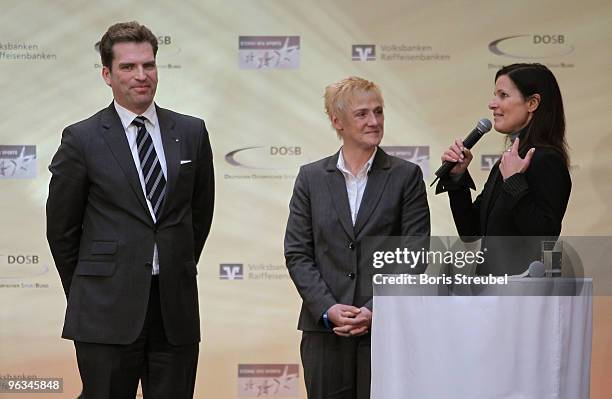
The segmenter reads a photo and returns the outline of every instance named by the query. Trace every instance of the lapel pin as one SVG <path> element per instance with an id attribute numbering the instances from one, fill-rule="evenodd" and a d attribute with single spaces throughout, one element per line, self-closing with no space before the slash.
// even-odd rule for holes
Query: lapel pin
<path id="1" fill-rule="evenodd" d="M 175 142 L 179 142 L 181 140 L 179 138 L 175 138 Z"/>

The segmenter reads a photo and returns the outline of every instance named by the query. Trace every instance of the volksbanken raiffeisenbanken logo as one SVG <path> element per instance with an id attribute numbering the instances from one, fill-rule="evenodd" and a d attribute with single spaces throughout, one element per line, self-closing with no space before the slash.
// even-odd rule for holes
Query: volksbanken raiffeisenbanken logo
<path id="1" fill-rule="evenodd" d="M 500 155 L 498 154 L 482 154 L 481 157 L 481 170 L 484 171 L 490 171 L 498 160 L 500 159 Z"/>
<path id="2" fill-rule="evenodd" d="M 219 278 L 222 280 L 242 280 L 244 277 L 244 273 L 243 264 L 239 264 L 237 263 L 233 264 L 229 264 L 220 264 L 219 273 Z"/>
<path id="3" fill-rule="evenodd" d="M 376 60 L 376 45 L 372 44 L 358 44 L 356 45 L 352 45 L 352 61 L 372 61 Z"/>

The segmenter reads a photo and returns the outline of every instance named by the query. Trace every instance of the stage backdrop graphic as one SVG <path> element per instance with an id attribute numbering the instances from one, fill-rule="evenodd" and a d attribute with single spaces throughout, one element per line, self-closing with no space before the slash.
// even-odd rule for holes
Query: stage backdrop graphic
<path id="1" fill-rule="evenodd" d="M 609 1 L 394 1 L 301 1 L 295 0 L 147 2 L 18 1 L 4 0 L 0 17 L 0 188 L 2 206 L 0 212 L 0 376 L 17 375 L 64 378 L 64 397 L 75 397 L 81 389 L 72 342 L 60 339 L 65 300 L 45 238 L 45 203 L 50 175 L 47 169 L 65 126 L 88 117 L 111 102 L 111 92 L 101 78 L 101 67 L 96 45 L 109 24 L 135 19 L 151 28 L 159 39 L 159 85 L 156 101 L 160 106 L 204 118 L 210 132 L 216 171 L 217 202 L 212 230 L 199 265 L 200 308 L 203 334 L 196 392 L 197 398 L 305 397 L 296 326 L 300 299 L 284 267 L 283 237 L 293 183 L 299 166 L 336 152 L 340 144 L 323 111 L 324 86 L 352 74 L 376 81 L 385 98 L 386 129 L 383 143 L 392 152 L 419 163 L 429 184 L 442 152 L 456 137 L 463 137 L 482 117 L 491 117 L 487 105 L 492 95 L 494 73 L 500 66 L 520 61 L 545 63 L 555 72 L 564 95 L 574 188 L 563 226 L 564 235 L 612 235 L 612 194 L 612 128 L 610 124 L 612 5 Z M 591 398 L 611 397 L 612 347 L 612 300 L 595 297 Z M 480 190 L 492 164 L 504 148 L 503 136 L 492 131 L 478 145 L 471 171 Z M 428 189 L 433 235 L 456 234 L 446 196 L 436 196 Z M 59 396 L 38 394 L 34 398 Z"/>

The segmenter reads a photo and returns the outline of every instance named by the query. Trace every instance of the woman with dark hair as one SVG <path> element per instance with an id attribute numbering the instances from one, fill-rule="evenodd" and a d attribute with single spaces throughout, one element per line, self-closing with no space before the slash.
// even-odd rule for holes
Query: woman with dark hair
<path id="1" fill-rule="evenodd" d="M 436 193 L 447 191 L 455 224 L 460 236 L 475 239 L 486 235 L 488 253 L 498 255 L 478 267 L 477 274 L 518 274 L 526 269 L 531 261 L 540 259 L 540 241 L 534 237 L 549 237 L 554 240 L 559 236 L 571 189 L 571 181 L 569 173 L 569 159 L 565 137 L 565 122 L 562 98 L 556 79 L 545 65 L 520 63 L 504 67 L 496 73 L 494 97 L 488 104 L 493 113 L 495 131 L 506 134 L 510 145 L 493 167 L 481 194 L 472 202 L 470 188 L 475 189 L 475 185 L 467 169 L 473 158 L 472 152 L 464 147 L 461 139 L 457 139 L 442 155 L 442 160 L 456 162 L 448 177 L 442 179 L 438 185 Z M 505 239 L 492 239 L 501 236 Z"/>

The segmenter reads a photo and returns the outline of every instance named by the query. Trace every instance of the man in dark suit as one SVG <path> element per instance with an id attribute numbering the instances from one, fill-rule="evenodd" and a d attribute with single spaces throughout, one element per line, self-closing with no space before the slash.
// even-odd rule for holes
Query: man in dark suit
<path id="1" fill-rule="evenodd" d="M 301 352 L 308 397 L 312 399 L 329 398 L 370 398 L 370 330 L 372 318 L 372 296 L 361 289 L 362 283 L 367 284 L 368 258 L 360 254 L 363 240 L 369 236 L 428 236 L 430 232 L 430 217 L 422 174 L 418 166 L 388 155 L 379 147 L 384 131 L 383 99 L 377 86 L 373 83 L 357 77 L 351 77 L 326 87 L 325 107 L 332 125 L 343 142 L 342 148 L 334 155 L 302 167 L 295 183 L 285 237 L 285 255 L 287 267 L 303 301 L 298 327 L 302 331 Z"/>
<path id="2" fill-rule="evenodd" d="M 214 177 L 211 150 L 207 131 L 202 120 L 157 107 L 153 102 L 157 84 L 156 52 L 157 40 L 150 30 L 136 22 L 111 25 L 100 42 L 103 78 L 112 89 L 114 100 L 112 104 L 89 118 L 68 127 L 63 131 L 61 144 L 49 168 L 52 174 L 47 205 L 47 238 L 67 299 L 67 309 L 62 337 L 74 340 L 85 398 L 135 398 L 140 379 L 145 398 L 192 398 L 194 389 L 200 337 L 196 266 L 211 226 L 214 200 Z"/>

